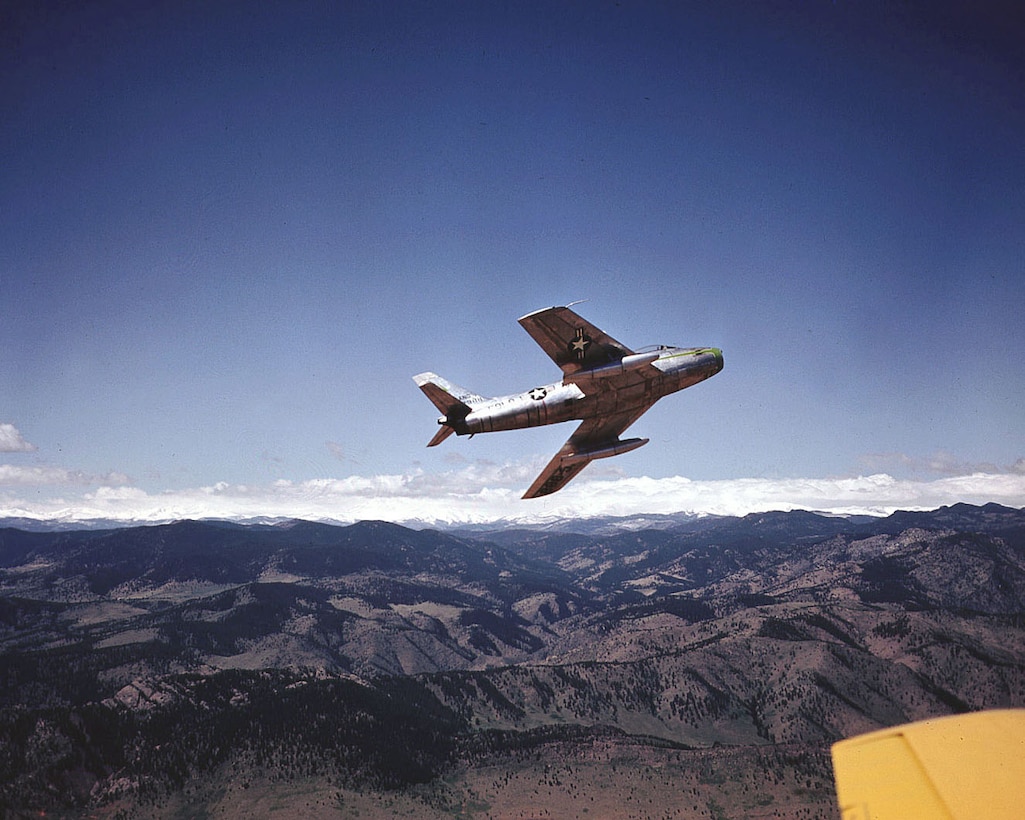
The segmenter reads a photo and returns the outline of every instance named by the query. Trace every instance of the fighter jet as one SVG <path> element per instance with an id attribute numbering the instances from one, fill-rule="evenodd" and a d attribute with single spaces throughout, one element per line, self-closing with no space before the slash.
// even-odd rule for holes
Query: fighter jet
<path id="1" fill-rule="evenodd" d="M 560 490 L 592 460 L 619 455 L 636 449 L 650 441 L 646 438 L 620 439 L 621 434 L 660 398 L 693 385 L 718 373 L 723 367 L 722 351 L 716 348 L 683 348 L 661 344 L 633 351 L 576 314 L 569 306 L 556 306 L 532 312 L 517 320 L 563 372 L 562 380 L 513 395 L 489 398 L 474 394 L 428 371 L 412 378 L 443 415 L 437 420 L 440 427 L 427 446 L 436 446 L 453 433 L 461 436 L 501 430 L 519 429 L 574 420 L 583 421 L 524 494 L 523 498 L 541 497 Z"/>

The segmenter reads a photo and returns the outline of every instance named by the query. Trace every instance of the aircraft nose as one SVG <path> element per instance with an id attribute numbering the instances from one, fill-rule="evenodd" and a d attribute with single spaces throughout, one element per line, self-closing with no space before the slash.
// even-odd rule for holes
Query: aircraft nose
<path id="1" fill-rule="evenodd" d="M 710 351 L 714 356 L 715 364 L 716 365 L 715 370 L 716 373 L 722 370 L 724 365 L 723 355 L 721 349 L 715 348 L 711 348 Z"/>

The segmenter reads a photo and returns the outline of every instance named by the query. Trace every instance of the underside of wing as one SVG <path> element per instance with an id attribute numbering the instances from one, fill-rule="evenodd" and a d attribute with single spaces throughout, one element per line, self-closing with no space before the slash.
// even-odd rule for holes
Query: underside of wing
<path id="1" fill-rule="evenodd" d="M 625 356 L 631 355 L 632 351 L 578 315 L 568 307 L 551 307 L 522 316 L 518 321 L 531 336 L 567 375 L 620 361 Z"/>
<path id="2" fill-rule="evenodd" d="M 569 446 L 567 443 L 561 449 L 538 476 L 522 497 L 525 499 L 541 497 L 558 491 L 577 475 L 587 465 L 588 461 L 580 461 L 569 463 L 563 460 Z"/>
<path id="3" fill-rule="evenodd" d="M 620 440 L 619 436 L 647 410 L 648 405 L 635 410 L 584 420 L 523 495 L 523 499 L 540 497 L 558 491 L 577 475 L 591 460 L 615 455 L 635 449 L 649 440 L 643 439 Z"/>
<path id="4" fill-rule="evenodd" d="M 834 743 L 831 749 L 838 804 L 843 818 L 871 818 L 875 820 L 905 820 L 909 818 L 948 818 L 955 820 L 984 817 L 988 820 L 1009 820 L 1022 817 L 1022 784 L 1025 780 L 1025 709 L 999 709 L 966 714 L 938 717 L 871 732 Z"/>

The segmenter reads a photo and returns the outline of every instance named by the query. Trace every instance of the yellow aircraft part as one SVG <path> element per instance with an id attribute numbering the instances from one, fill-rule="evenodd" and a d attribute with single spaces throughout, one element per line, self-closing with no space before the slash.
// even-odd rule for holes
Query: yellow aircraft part
<path id="1" fill-rule="evenodd" d="M 832 745 L 832 757 L 842 820 L 960 820 L 964 819 L 1009 820 L 1025 817 L 1025 709 L 987 711 L 927 720 L 860 735 Z"/>

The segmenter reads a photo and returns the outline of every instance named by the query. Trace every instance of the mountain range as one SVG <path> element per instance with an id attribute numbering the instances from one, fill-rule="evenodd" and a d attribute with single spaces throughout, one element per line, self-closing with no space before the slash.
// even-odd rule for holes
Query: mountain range
<path id="1" fill-rule="evenodd" d="M 309 816 L 531 817 L 664 817 L 835 816 L 828 744 L 853 734 L 930 716 L 1025 704 L 1025 511 L 989 504 L 852 519 L 798 512 L 638 521 L 602 521 L 535 529 L 415 530 L 379 521 L 342 526 L 296 521 L 249 524 L 187 521 L 131 528 L 45 531 L 0 527 L 0 808 L 11 817 L 44 811 L 61 816 L 291 816 L 301 804 Z"/>

